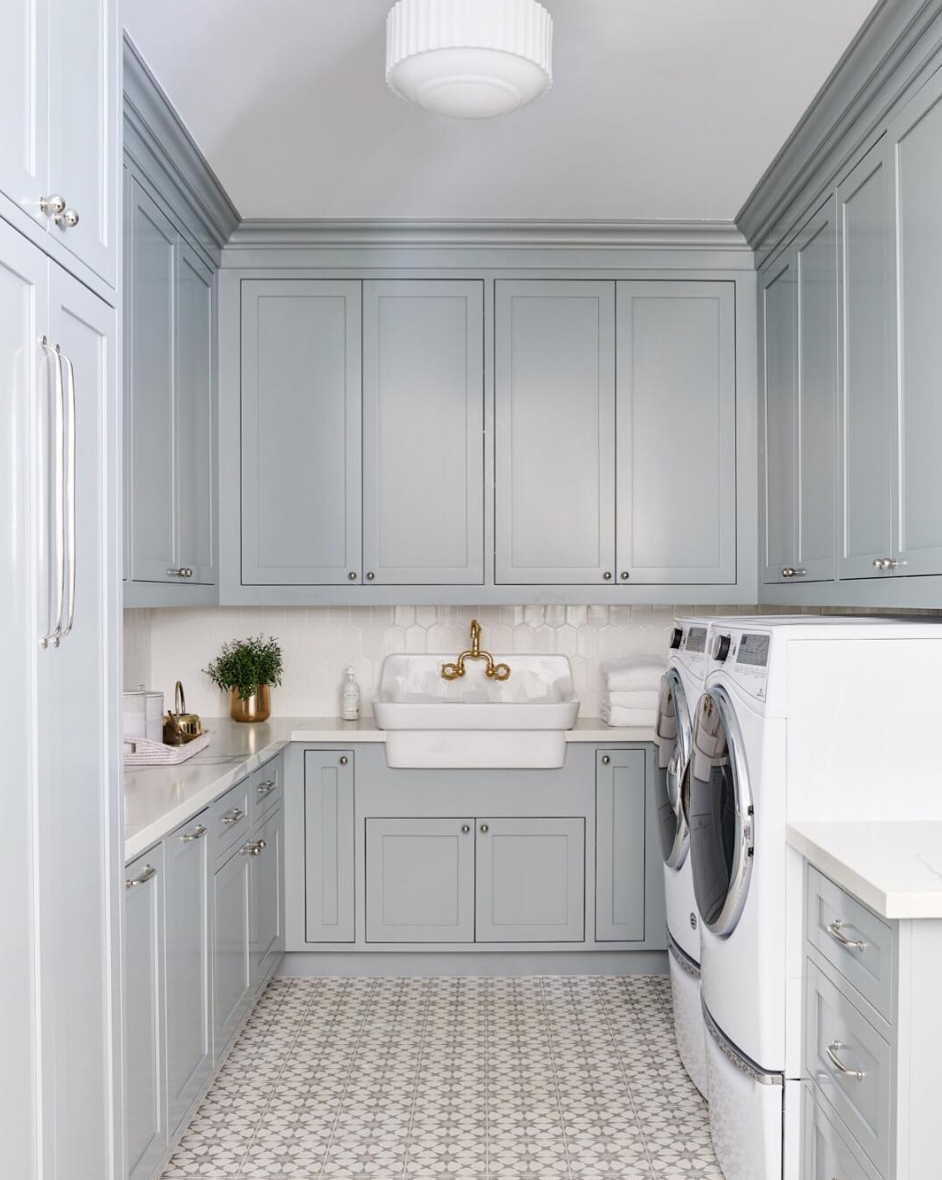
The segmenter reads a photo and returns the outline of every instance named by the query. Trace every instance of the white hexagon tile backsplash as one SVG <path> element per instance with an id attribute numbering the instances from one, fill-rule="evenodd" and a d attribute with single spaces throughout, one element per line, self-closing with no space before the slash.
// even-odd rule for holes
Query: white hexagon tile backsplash
<path id="1" fill-rule="evenodd" d="M 570 657 L 583 716 L 597 716 L 602 689 L 601 662 L 633 654 L 665 653 L 675 608 L 643 606 L 518 606 L 496 607 L 375 606 L 371 607 L 161 609 L 125 611 L 125 685 L 130 688 L 142 683 L 170 697 L 177 678 L 184 683 L 188 708 L 209 717 L 227 714 L 228 702 L 202 672 L 225 640 L 263 633 L 279 638 L 284 654 L 284 684 L 272 693 L 273 715 L 317 717 L 338 715 L 340 686 L 347 666 L 353 666 L 362 689 L 362 714 L 369 717 L 384 655 L 395 652 L 441 653 L 453 656 L 467 646 L 469 622 L 476 616 L 483 628 L 483 645 L 495 654 L 537 652 L 560 653 Z M 679 607 L 685 613 L 722 613 L 722 607 Z"/>

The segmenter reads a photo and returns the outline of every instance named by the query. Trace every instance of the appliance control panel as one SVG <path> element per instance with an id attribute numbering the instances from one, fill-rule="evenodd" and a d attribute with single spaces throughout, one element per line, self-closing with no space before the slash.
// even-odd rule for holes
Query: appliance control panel
<path id="1" fill-rule="evenodd" d="M 759 700 L 765 701 L 768 677 L 771 637 L 768 631 L 728 626 L 720 622 L 711 625 L 709 639 L 710 660 L 707 675 L 722 668 L 724 674 L 732 678 L 745 692 Z"/>
<path id="2" fill-rule="evenodd" d="M 708 629 L 706 625 L 684 623 L 674 628 L 671 641 L 671 648 L 676 651 L 678 657 L 694 676 L 701 677 L 705 676 L 707 660 Z M 675 645 L 674 641 L 680 631 L 679 642 Z"/>

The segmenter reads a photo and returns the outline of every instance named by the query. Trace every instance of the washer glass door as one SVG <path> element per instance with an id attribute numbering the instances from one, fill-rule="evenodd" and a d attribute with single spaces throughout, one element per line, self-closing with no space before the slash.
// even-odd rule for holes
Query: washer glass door
<path id="1" fill-rule="evenodd" d="M 698 705 L 694 722 L 689 777 L 690 851 L 696 901 L 702 919 L 710 930 L 721 936 L 729 936 L 738 921 L 745 901 L 753 862 L 753 802 L 741 736 L 731 698 L 720 684 L 705 690 Z"/>
<path id="2" fill-rule="evenodd" d="M 691 715 L 681 678 L 676 668 L 670 668 L 661 679 L 658 713 L 655 731 L 656 759 L 656 793 L 657 811 L 663 858 L 668 867 L 679 868 L 686 858 L 689 843 L 687 822 L 682 803 L 682 791 L 689 761 L 691 745 Z"/>

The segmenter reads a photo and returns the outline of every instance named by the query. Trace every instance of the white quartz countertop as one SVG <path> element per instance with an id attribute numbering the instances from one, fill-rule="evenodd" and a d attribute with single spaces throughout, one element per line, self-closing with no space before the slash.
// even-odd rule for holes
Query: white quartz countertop
<path id="1" fill-rule="evenodd" d="M 212 732 L 211 746 L 181 765 L 125 770 L 125 859 L 127 863 L 185 822 L 291 742 L 330 743 L 385 742 L 385 734 L 371 718 L 349 723 L 335 718 L 282 718 L 251 724 L 236 723 L 227 718 L 203 719 L 204 728 Z M 614 728 L 595 718 L 581 718 L 566 736 L 568 742 L 652 742 L 653 728 Z"/>
<path id="2" fill-rule="evenodd" d="M 869 822 L 838 822 L 800 823 L 788 826 L 787 835 L 789 843 L 820 871 L 885 918 L 892 920 L 942 918 L 942 822 L 873 821 Z"/>

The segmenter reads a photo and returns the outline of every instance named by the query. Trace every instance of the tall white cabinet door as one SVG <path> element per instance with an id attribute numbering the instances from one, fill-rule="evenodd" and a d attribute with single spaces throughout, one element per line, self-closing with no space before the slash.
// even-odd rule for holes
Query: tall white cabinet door
<path id="1" fill-rule="evenodd" d="M 0 563 L 6 574 L 0 581 L 0 653 L 7 673 L 0 684 L 0 705 L 5 733 L 18 736 L 6 743 L 3 771 L 10 788 L 4 792 L 4 810 L 12 831 L 19 833 L 0 856 L 0 896 L 4 898 L 3 953 L 6 969 L 0 971 L 0 1011 L 9 1014 L 3 1028 L 3 1064 L 0 1068 L 0 1122 L 4 1167 L 10 1175 L 30 1180 L 36 1176 L 36 1108 L 38 1014 L 35 1002 L 35 975 L 29 967 L 34 955 L 33 894 L 38 870 L 33 853 L 36 834 L 34 811 L 36 801 L 30 742 L 25 739 L 32 725 L 32 702 L 24 687 L 32 681 L 39 635 L 49 630 L 48 602 L 33 606 L 38 596 L 31 558 L 31 515 L 23 506 L 28 495 L 30 473 L 23 461 L 34 451 L 31 407 L 51 402 L 50 360 L 38 342 L 46 329 L 49 262 L 24 237 L 0 221 L 0 371 L 4 374 L 0 387 L 0 500 L 7 509 L 0 514 Z M 39 476 L 49 476 L 48 466 Z"/>
<path id="2" fill-rule="evenodd" d="M 253 585 L 305 585 L 358 584 L 361 570 L 361 283 L 311 280 L 257 280 L 242 283 L 242 583 Z"/>
<path id="3" fill-rule="evenodd" d="M 47 195 L 48 129 L 48 0 L 7 0 L 3 7 L 3 34 L 0 38 L 0 190 L 25 212 L 43 224 L 48 220 L 40 208 L 40 199 Z"/>
<path id="4" fill-rule="evenodd" d="M 364 284 L 363 394 L 364 412 L 364 569 L 366 581 L 379 584 L 478 585 L 484 581 L 484 379 L 483 284 L 479 281 L 372 281 Z"/>
<path id="5" fill-rule="evenodd" d="M 164 1065 L 164 848 L 160 844 L 127 867 L 125 878 L 124 920 L 125 1114 L 128 1173 L 130 1180 L 149 1180 L 168 1143 L 168 1133 Z M 72 1171 L 66 1161 L 62 1177 L 87 1176 L 91 1180 L 91 1173 Z"/>
<path id="6" fill-rule="evenodd" d="M 50 37 L 49 86 L 49 185 L 80 218 L 75 226 L 51 225 L 50 229 L 80 259 L 112 286 L 116 286 L 118 215 L 118 121 L 121 115 L 118 70 L 121 31 L 117 14 L 119 0 L 48 0 Z"/>
<path id="7" fill-rule="evenodd" d="M 214 585 L 215 578 L 214 427 L 215 419 L 213 353 L 214 319 L 213 315 L 214 287 L 212 275 L 188 244 L 180 238 L 177 253 L 174 471 L 176 504 L 176 545 L 173 567 L 192 569 L 188 582 Z"/>
<path id="8" fill-rule="evenodd" d="M 178 236 L 172 224 L 133 177 L 129 183 L 128 238 L 125 255 L 126 313 L 124 328 L 125 390 L 130 488 L 130 569 L 133 580 L 160 582 L 177 581 L 169 571 L 174 568 L 176 500 L 173 473 L 175 419 L 175 282 Z"/>
<path id="9" fill-rule="evenodd" d="M 116 605 L 108 590 L 117 563 L 110 532 L 108 496 L 118 493 L 108 478 L 116 412 L 116 340 L 114 311 L 56 266 L 51 267 L 49 334 L 63 354 L 66 438 L 65 499 L 62 526 L 66 571 L 61 644 L 39 653 L 36 694 L 38 710 L 37 779 L 40 789 L 38 813 L 43 1064 L 43 1103 L 50 1114 L 44 1129 L 45 1180 L 91 1180 L 111 1174 L 114 1092 L 112 1014 L 117 1010 L 119 949 L 113 938 L 120 866 L 118 842 L 119 798 L 112 795 L 113 735 L 102 720 L 110 717 L 115 685 L 110 671 L 111 613 Z M 74 423 L 74 450 L 69 444 Z"/>
<path id="10" fill-rule="evenodd" d="M 733 282 L 619 282 L 618 287 L 617 521 L 619 582 L 627 584 L 719 584 L 736 582 L 736 434 L 735 291 Z"/>
<path id="11" fill-rule="evenodd" d="M 784 577 L 783 572 L 794 565 L 797 542 L 796 500 L 797 444 L 797 336 L 794 255 L 789 251 L 773 262 L 760 276 L 760 373 L 762 424 L 760 446 L 762 578 L 765 583 L 781 582 Z"/>
<path id="12" fill-rule="evenodd" d="M 797 532 L 794 566 L 801 581 L 832 580 L 835 572 L 836 510 L 838 350 L 838 278 L 836 208 L 833 197 L 803 230 L 794 248 L 798 335 L 796 524 Z"/>
<path id="13" fill-rule="evenodd" d="M 496 581 L 500 584 L 609 584 L 615 579 L 615 283 L 606 281 L 524 280 L 496 282 L 496 375 L 495 404 L 496 478 Z"/>
<path id="14" fill-rule="evenodd" d="M 898 290 L 897 339 L 899 361 L 898 456 L 899 461 L 896 524 L 896 575 L 942 574 L 942 481 L 939 477 L 939 441 L 942 437 L 942 398 L 939 383 L 942 366 L 942 101 L 942 78 L 933 77 L 891 126 L 888 134 L 895 207 Z"/>
<path id="15" fill-rule="evenodd" d="M 837 190 L 842 291 L 840 431 L 841 461 L 839 547 L 839 577 L 844 578 L 877 576 L 876 562 L 893 555 L 893 487 L 896 469 L 896 431 L 895 412 L 897 384 L 893 326 L 895 294 L 892 253 L 892 200 L 884 145 L 881 141 L 857 166 Z"/>

